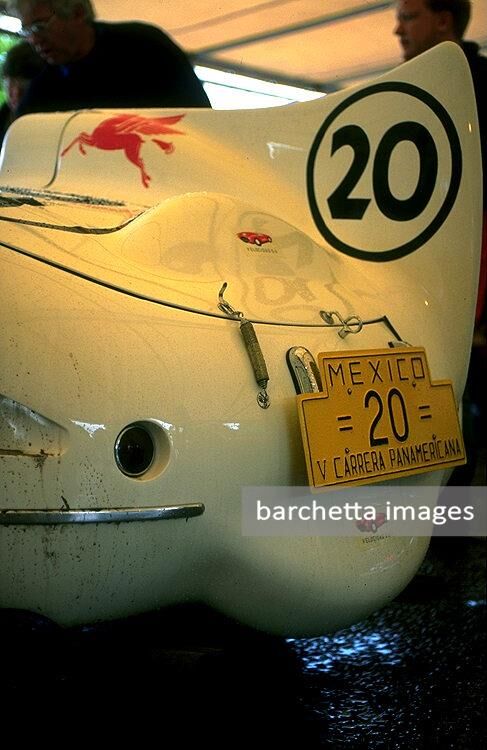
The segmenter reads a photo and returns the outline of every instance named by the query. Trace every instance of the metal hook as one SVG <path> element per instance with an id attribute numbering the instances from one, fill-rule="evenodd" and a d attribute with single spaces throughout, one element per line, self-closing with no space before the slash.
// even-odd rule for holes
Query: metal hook
<path id="1" fill-rule="evenodd" d="M 243 313 L 234 309 L 224 298 L 224 293 L 228 286 L 227 282 L 224 282 L 219 292 L 218 298 L 219 300 L 218 306 L 220 310 L 231 317 L 243 319 Z"/>
<path id="2" fill-rule="evenodd" d="M 341 315 L 338 311 L 320 311 L 320 315 L 327 325 L 335 325 L 334 320 L 334 315 L 338 320 L 338 321 L 341 326 L 340 330 L 338 331 L 338 335 L 343 339 L 349 334 L 357 334 L 363 329 L 363 322 L 361 318 L 355 315 L 352 315 L 345 319 Z"/>

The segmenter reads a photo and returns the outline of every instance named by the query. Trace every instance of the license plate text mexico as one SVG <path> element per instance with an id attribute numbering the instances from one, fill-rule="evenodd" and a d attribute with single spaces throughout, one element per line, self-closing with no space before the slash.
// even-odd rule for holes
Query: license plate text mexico
<path id="1" fill-rule="evenodd" d="M 323 386 L 322 393 L 297 395 L 299 417 L 310 485 L 316 489 L 337 485 L 355 485 L 465 464 L 465 453 L 451 381 L 431 381 L 426 355 L 424 348 L 407 348 L 325 353 L 317 355 Z"/>

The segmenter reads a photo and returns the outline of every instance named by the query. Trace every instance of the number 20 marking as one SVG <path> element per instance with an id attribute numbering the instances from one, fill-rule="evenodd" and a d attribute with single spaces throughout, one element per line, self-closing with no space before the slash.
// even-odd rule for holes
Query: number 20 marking
<path id="1" fill-rule="evenodd" d="M 405 402 L 401 393 L 397 388 L 393 388 L 388 392 L 387 403 L 387 409 L 393 434 L 397 441 L 402 442 L 406 441 L 409 435 L 409 426 Z M 370 390 L 365 394 L 364 401 L 364 405 L 367 410 L 370 406 L 371 401 L 375 401 L 377 405 L 377 411 L 371 423 L 369 433 L 369 443 L 371 447 L 389 444 L 389 438 L 385 436 L 377 436 L 376 431 L 384 412 L 384 407 L 382 399 L 379 393 L 374 390 Z M 394 401 L 399 402 L 400 418 L 402 422 L 402 432 L 398 428 L 396 411 L 394 405 Z"/>
<path id="2" fill-rule="evenodd" d="M 428 130 L 418 122 L 407 121 L 396 124 L 386 131 L 378 145 L 373 162 L 372 181 L 373 192 L 377 206 L 383 215 L 392 220 L 399 221 L 409 221 L 419 216 L 429 203 L 435 187 L 438 171 L 438 155 L 434 140 Z M 370 154 L 370 143 L 366 133 L 359 125 L 347 125 L 337 130 L 332 136 L 331 155 L 344 146 L 350 146 L 354 153 L 353 160 L 347 173 L 327 200 L 331 215 L 335 219 L 361 220 L 370 204 L 371 198 L 353 198 L 349 196 L 366 169 Z M 392 154 L 398 144 L 406 141 L 413 142 L 419 154 L 419 172 L 417 184 L 412 194 L 407 198 L 401 199 L 394 196 L 389 185 L 389 171 Z"/>

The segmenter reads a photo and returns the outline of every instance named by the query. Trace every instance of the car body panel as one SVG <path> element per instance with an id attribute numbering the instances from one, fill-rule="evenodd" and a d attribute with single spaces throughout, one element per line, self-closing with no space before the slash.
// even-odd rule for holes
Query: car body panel
<path id="1" fill-rule="evenodd" d="M 178 111 L 177 133 L 161 134 L 174 148 L 142 141 L 143 169 L 128 158 L 121 141 L 102 149 L 99 128 L 113 126 L 114 112 L 86 112 L 28 116 L 13 123 L 3 148 L 0 262 L 2 266 L 1 393 L 0 606 L 35 610 L 65 625 L 126 616 L 180 601 L 204 601 L 253 626 L 288 635 L 322 633 L 360 619 L 395 596 L 415 574 L 429 539 L 379 536 L 371 544 L 352 537 L 243 537 L 241 526 L 241 489 L 250 486 L 305 485 L 306 473 L 293 383 L 285 357 L 290 348 L 301 345 L 311 352 L 382 348 L 391 344 L 425 346 L 433 379 L 451 379 L 458 403 L 462 397 L 470 349 L 480 251 L 480 157 L 474 100 L 466 64 L 455 44 L 443 46 L 381 77 L 378 90 L 365 86 L 308 103 L 270 110 L 234 112 Z M 404 136 L 404 106 L 411 104 L 410 118 L 432 133 L 439 166 L 430 202 L 412 219 L 389 219 L 370 203 L 362 220 L 331 217 L 316 187 L 329 179 L 325 163 L 334 158 L 327 131 L 359 126 L 377 152 L 386 134 L 401 125 L 397 150 L 389 153 L 392 198 L 382 191 L 379 202 L 409 208 L 423 147 Z M 156 457 L 148 473 L 135 479 L 120 472 L 113 448 L 123 428 L 134 423 L 149 425 L 155 436 Z M 241 320 L 218 307 L 225 283 L 225 300 L 252 323 L 269 373 L 269 409 L 261 409 L 256 399 L 259 389 L 239 328 Z M 431 96 L 450 114 L 461 153 L 460 177 L 454 196 L 451 190 L 456 157 L 441 119 L 429 106 Z M 322 310 L 360 317 L 365 324 L 359 334 L 340 337 L 340 326 L 324 323 Z M 174 113 L 148 110 L 133 113 L 140 137 L 141 122 L 169 122 Z M 369 195 L 378 163 L 373 155 L 353 196 Z M 441 485 L 448 474 L 441 470 L 400 481 L 419 485 Z M 141 521 L 145 510 L 179 507 L 184 516 Z M 331 194 L 347 171 L 346 148 L 337 153 L 335 183 L 326 183 Z M 261 247 L 241 241 L 237 234 L 250 231 L 273 238 Z M 416 248 L 390 259 L 387 253 L 427 235 L 432 224 L 435 231 Z M 27 136 L 39 158 L 21 155 Z M 445 89 L 442 70 L 448 68 L 455 86 Z M 417 101 L 403 84 L 427 93 Z M 350 254 L 356 232 L 359 254 Z M 398 337 L 382 321 L 386 315 Z"/>

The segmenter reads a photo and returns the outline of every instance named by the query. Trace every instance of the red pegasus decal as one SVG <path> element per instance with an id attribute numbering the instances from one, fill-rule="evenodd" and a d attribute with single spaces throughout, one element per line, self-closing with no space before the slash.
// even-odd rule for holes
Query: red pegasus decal
<path id="1" fill-rule="evenodd" d="M 149 139 L 167 154 L 173 153 L 174 149 L 174 144 L 152 136 L 167 134 L 175 135 L 184 133 L 171 127 L 184 117 L 184 115 L 152 118 L 126 114 L 121 114 L 102 121 L 91 133 L 82 132 L 61 152 L 61 158 L 77 143 L 81 154 L 86 156 L 85 146 L 91 146 L 105 150 L 123 150 L 128 160 L 140 169 L 142 182 L 145 188 L 149 187 L 150 177 L 145 170 L 144 162 L 140 155 L 140 148 Z"/>

